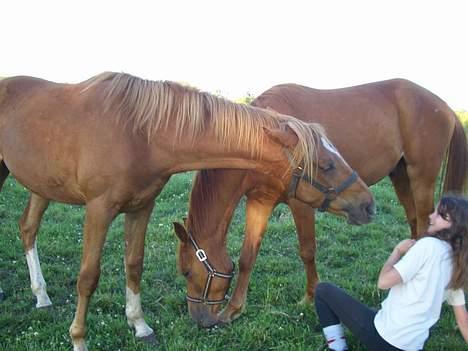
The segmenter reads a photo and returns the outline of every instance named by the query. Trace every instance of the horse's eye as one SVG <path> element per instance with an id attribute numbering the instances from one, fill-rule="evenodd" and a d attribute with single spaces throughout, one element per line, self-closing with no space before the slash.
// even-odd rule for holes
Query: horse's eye
<path id="1" fill-rule="evenodd" d="M 335 165 L 334 162 L 329 162 L 319 167 L 322 171 L 327 172 L 331 171 L 335 169 Z"/>
<path id="2" fill-rule="evenodd" d="M 183 274 L 182 275 L 186 278 L 188 278 L 190 275 L 190 271 L 185 271 L 181 273 Z"/>

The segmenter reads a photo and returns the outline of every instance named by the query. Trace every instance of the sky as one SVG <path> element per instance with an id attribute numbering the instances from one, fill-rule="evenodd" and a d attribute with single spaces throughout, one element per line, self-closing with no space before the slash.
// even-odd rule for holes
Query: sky
<path id="1" fill-rule="evenodd" d="M 249 95 L 255 96 L 276 84 L 295 83 L 321 89 L 338 88 L 398 77 L 412 80 L 437 94 L 455 110 L 468 110 L 468 3 L 464 0 L 393 0 L 389 1 L 373 0 L 299 0 L 277 1 L 245 0 L 225 1 L 221 0 L 109 1 L 104 0 L 56 1 L 16 1 L 0 1 L 0 76 L 29 75 L 60 82 L 78 82 L 104 71 L 126 72 L 146 79 L 179 81 L 234 100 Z"/>

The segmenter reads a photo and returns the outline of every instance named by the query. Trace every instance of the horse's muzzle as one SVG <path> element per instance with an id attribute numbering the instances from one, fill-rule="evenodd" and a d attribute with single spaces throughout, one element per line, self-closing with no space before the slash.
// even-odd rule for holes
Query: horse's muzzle
<path id="1" fill-rule="evenodd" d="M 212 310 L 214 306 L 209 306 L 201 304 L 196 304 L 188 303 L 189 312 L 193 321 L 197 323 L 200 327 L 209 328 L 214 326 L 218 324 L 217 311 Z M 215 307 L 216 310 L 219 308 Z"/>
<path id="2" fill-rule="evenodd" d="M 350 209 L 347 213 L 348 223 L 354 225 L 360 225 L 370 223 L 373 219 L 375 212 L 375 205 L 374 200 L 370 202 L 361 204 L 359 207 Z"/>

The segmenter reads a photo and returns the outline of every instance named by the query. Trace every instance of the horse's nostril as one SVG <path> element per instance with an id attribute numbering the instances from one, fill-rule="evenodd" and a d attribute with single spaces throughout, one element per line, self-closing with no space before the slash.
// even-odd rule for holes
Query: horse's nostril
<path id="1" fill-rule="evenodd" d="M 375 213 L 375 207 L 372 203 L 370 204 L 366 207 L 366 209 L 367 213 L 371 216 L 373 216 Z"/>

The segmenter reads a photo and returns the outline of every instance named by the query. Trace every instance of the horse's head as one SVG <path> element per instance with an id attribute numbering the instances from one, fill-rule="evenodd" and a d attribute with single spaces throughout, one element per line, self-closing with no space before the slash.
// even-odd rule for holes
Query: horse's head
<path id="1" fill-rule="evenodd" d="M 218 322 L 217 315 L 221 306 L 226 300 L 226 295 L 229 288 L 231 279 L 234 273 L 234 265 L 227 252 L 225 247 L 210 247 L 208 243 L 204 243 L 206 246 L 201 247 L 184 225 L 174 222 L 174 229 L 180 241 L 178 248 L 178 270 L 183 275 L 186 280 L 187 286 L 187 300 L 189 313 L 194 321 L 202 327 L 210 327 L 214 325 Z"/>
<path id="2" fill-rule="evenodd" d="M 316 124 L 299 124 L 302 130 L 293 124 L 288 123 L 283 128 L 273 129 L 265 129 L 267 136 L 282 147 L 291 164 L 291 171 L 288 175 L 289 189 L 289 196 L 309 204 L 320 211 L 326 211 L 347 217 L 349 223 L 358 225 L 368 223 L 372 220 L 375 208 L 373 196 L 367 186 L 349 166 L 332 143 L 325 135 L 320 126 Z M 309 135 L 301 149 L 306 150 L 299 159 L 294 153 L 301 141 L 298 135 Z"/>

